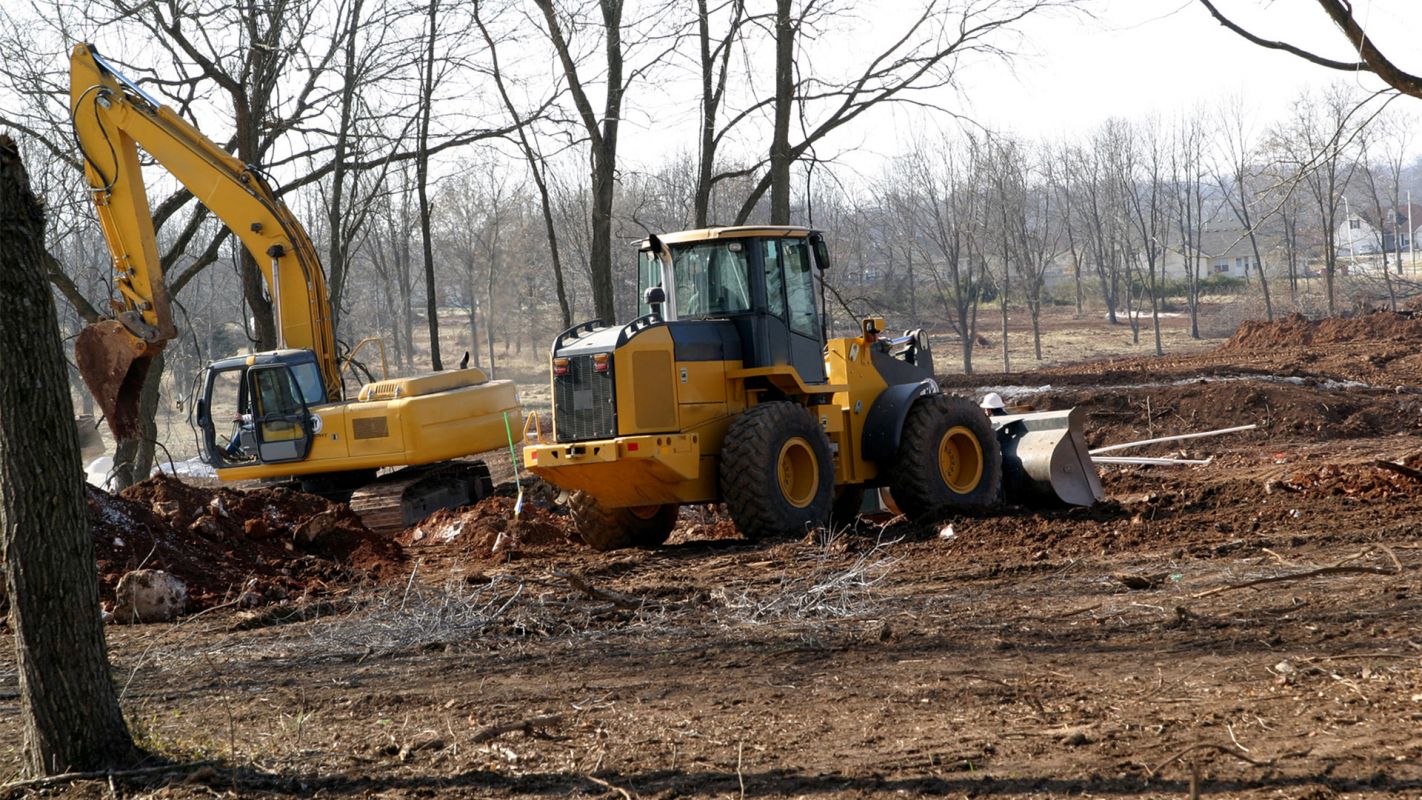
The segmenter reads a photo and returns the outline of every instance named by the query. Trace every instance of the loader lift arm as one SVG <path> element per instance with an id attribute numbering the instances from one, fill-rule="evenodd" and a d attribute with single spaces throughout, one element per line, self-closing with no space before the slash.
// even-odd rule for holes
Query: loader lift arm
<path id="1" fill-rule="evenodd" d="M 340 400 L 343 393 L 325 277 L 312 241 L 258 168 L 241 162 L 120 73 L 87 44 L 76 44 L 71 53 L 71 116 L 75 138 L 84 156 L 86 177 L 113 260 L 117 298 L 112 303 L 114 317 L 86 328 L 76 341 L 76 358 L 81 374 L 119 439 L 136 437 L 138 400 L 150 362 L 176 334 L 137 148 L 141 146 L 235 234 L 259 265 L 275 306 L 278 346 L 311 350 L 315 355 L 328 401 Z"/>

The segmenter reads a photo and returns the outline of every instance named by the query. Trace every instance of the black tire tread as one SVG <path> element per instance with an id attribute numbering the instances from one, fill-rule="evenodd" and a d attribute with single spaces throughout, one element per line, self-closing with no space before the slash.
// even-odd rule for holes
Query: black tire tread
<path id="1" fill-rule="evenodd" d="M 911 521 L 954 507 L 982 508 L 994 504 L 999 496 L 1002 478 L 1002 463 L 1000 445 L 985 414 L 969 399 L 940 394 L 920 396 L 910 409 L 904 424 L 896 456 L 888 476 L 890 489 L 895 502 Z M 946 429 L 960 424 L 972 431 L 982 447 L 984 462 L 984 474 L 977 487 L 969 493 L 956 493 L 944 484 L 937 463 L 938 439 Z"/>
<path id="2" fill-rule="evenodd" d="M 774 462 L 786 435 L 800 435 L 811 442 L 820 465 L 821 483 L 817 497 L 806 510 L 797 510 L 793 515 L 807 518 L 801 525 L 823 524 L 828 518 L 832 501 L 833 483 L 833 467 L 827 438 L 809 411 L 794 402 L 777 401 L 755 405 L 733 420 L 726 434 L 720 458 L 720 482 L 722 497 L 736 525 L 747 539 L 757 540 L 774 534 L 804 534 L 779 502 L 778 491 L 771 495 L 766 488 L 779 485 Z"/>
<path id="3" fill-rule="evenodd" d="M 576 530 L 587 545 L 598 552 L 635 547 L 652 548 L 664 543 L 675 526 L 679 512 L 679 504 L 667 504 L 660 507 L 658 513 L 650 519 L 641 519 L 625 508 L 607 508 L 585 492 L 579 491 L 573 493 L 569 500 L 569 506 Z"/>

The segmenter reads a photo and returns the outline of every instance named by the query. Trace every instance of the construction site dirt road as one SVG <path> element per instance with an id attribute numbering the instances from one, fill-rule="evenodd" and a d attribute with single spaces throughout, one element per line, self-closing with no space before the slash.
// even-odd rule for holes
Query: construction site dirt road
<path id="1" fill-rule="evenodd" d="M 254 533 L 270 547 L 198 593 L 205 611 L 168 626 L 111 627 L 110 652 L 131 720 L 148 743 L 175 758 L 216 759 L 218 768 L 163 791 L 176 798 L 220 793 L 343 796 L 847 797 L 940 795 L 990 797 L 1209 793 L 1234 797 L 1415 797 L 1422 786 L 1422 390 L 1422 319 L 1383 313 L 1347 320 L 1250 323 L 1218 349 L 1160 359 L 1122 359 L 1008 375 L 943 376 L 948 391 L 995 390 L 1041 409 L 1083 406 L 1091 446 L 1251 423 L 1247 433 L 1146 447 L 1141 454 L 1209 459 L 1206 465 L 1104 467 L 1107 501 L 1089 509 L 998 509 L 910 526 L 892 519 L 865 520 L 855 529 L 750 545 L 717 513 L 687 512 L 667 547 L 598 554 L 565 542 L 568 523 L 545 490 L 530 486 L 517 521 L 510 489 L 465 512 L 443 512 L 392 543 L 373 543 L 345 520 L 298 546 L 303 522 L 264 511 Z M 0 765 L 18 763 L 18 716 L 12 647 L 0 642 Z M 214 501 L 148 485 L 133 506 L 185 519 Z M 222 528 L 234 553 L 254 531 Z M 239 603 L 249 583 L 262 597 Z"/>

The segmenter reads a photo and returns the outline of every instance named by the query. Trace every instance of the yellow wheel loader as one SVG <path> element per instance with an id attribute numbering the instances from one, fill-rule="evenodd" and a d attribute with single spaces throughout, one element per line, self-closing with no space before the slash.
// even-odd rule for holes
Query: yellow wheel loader
<path id="1" fill-rule="evenodd" d="M 1005 475 L 1023 495 L 1035 492 L 1068 502 L 1099 500 L 1102 491 L 1073 413 L 1057 412 L 1000 417 L 996 426 L 972 400 L 942 394 L 935 379 L 928 338 L 921 330 L 886 337 L 882 318 L 865 318 L 858 336 L 828 339 L 824 330 L 822 272 L 830 263 L 822 233 L 802 227 L 729 227 L 651 236 L 639 246 L 640 317 L 622 326 L 582 323 L 558 334 L 552 345 L 553 432 L 546 436 L 532 416 L 524 460 L 526 468 L 572 494 L 571 510 L 582 538 L 595 549 L 657 545 L 667 540 L 683 504 L 724 503 L 747 538 L 793 533 L 857 518 L 867 490 L 887 489 L 895 506 L 910 518 L 922 518 L 953 507 L 983 507 L 999 501 Z"/>
<path id="2" fill-rule="evenodd" d="M 504 446 L 523 421 L 516 390 L 510 381 L 491 381 L 478 369 L 465 369 L 347 386 L 338 354 L 324 272 L 309 236 L 257 167 L 242 163 L 120 73 L 89 45 L 79 44 L 71 52 L 71 118 L 98 216 L 114 263 L 113 317 L 86 327 L 76 340 L 76 361 L 83 378 L 118 440 L 137 437 L 139 395 L 150 363 L 176 334 L 164 281 L 138 150 L 139 145 L 229 228 L 260 266 L 273 304 L 280 349 L 219 360 L 204 369 L 194 417 L 202 455 L 222 479 L 297 479 L 306 489 L 351 502 L 372 529 L 399 529 L 437 508 L 471 502 L 491 487 L 484 464 L 448 461 Z M 365 341 L 345 358 L 347 367 Z"/>

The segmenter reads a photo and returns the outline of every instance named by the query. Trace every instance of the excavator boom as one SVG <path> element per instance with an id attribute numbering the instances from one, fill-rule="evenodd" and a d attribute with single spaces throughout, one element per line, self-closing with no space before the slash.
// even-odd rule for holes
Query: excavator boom
<path id="1" fill-rule="evenodd" d="M 116 70 L 89 45 L 79 43 L 71 52 L 71 114 L 75 137 L 85 158 L 85 175 L 113 259 L 115 297 L 111 317 L 88 326 L 76 340 L 76 363 L 118 440 L 138 435 L 138 403 L 145 377 L 153 359 L 176 334 L 138 152 L 140 146 L 172 174 L 240 239 L 264 274 L 275 308 L 280 346 L 313 350 L 329 400 L 343 395 L 323 271 L 310 238 L 258 170 L 238 160 Z"/>

